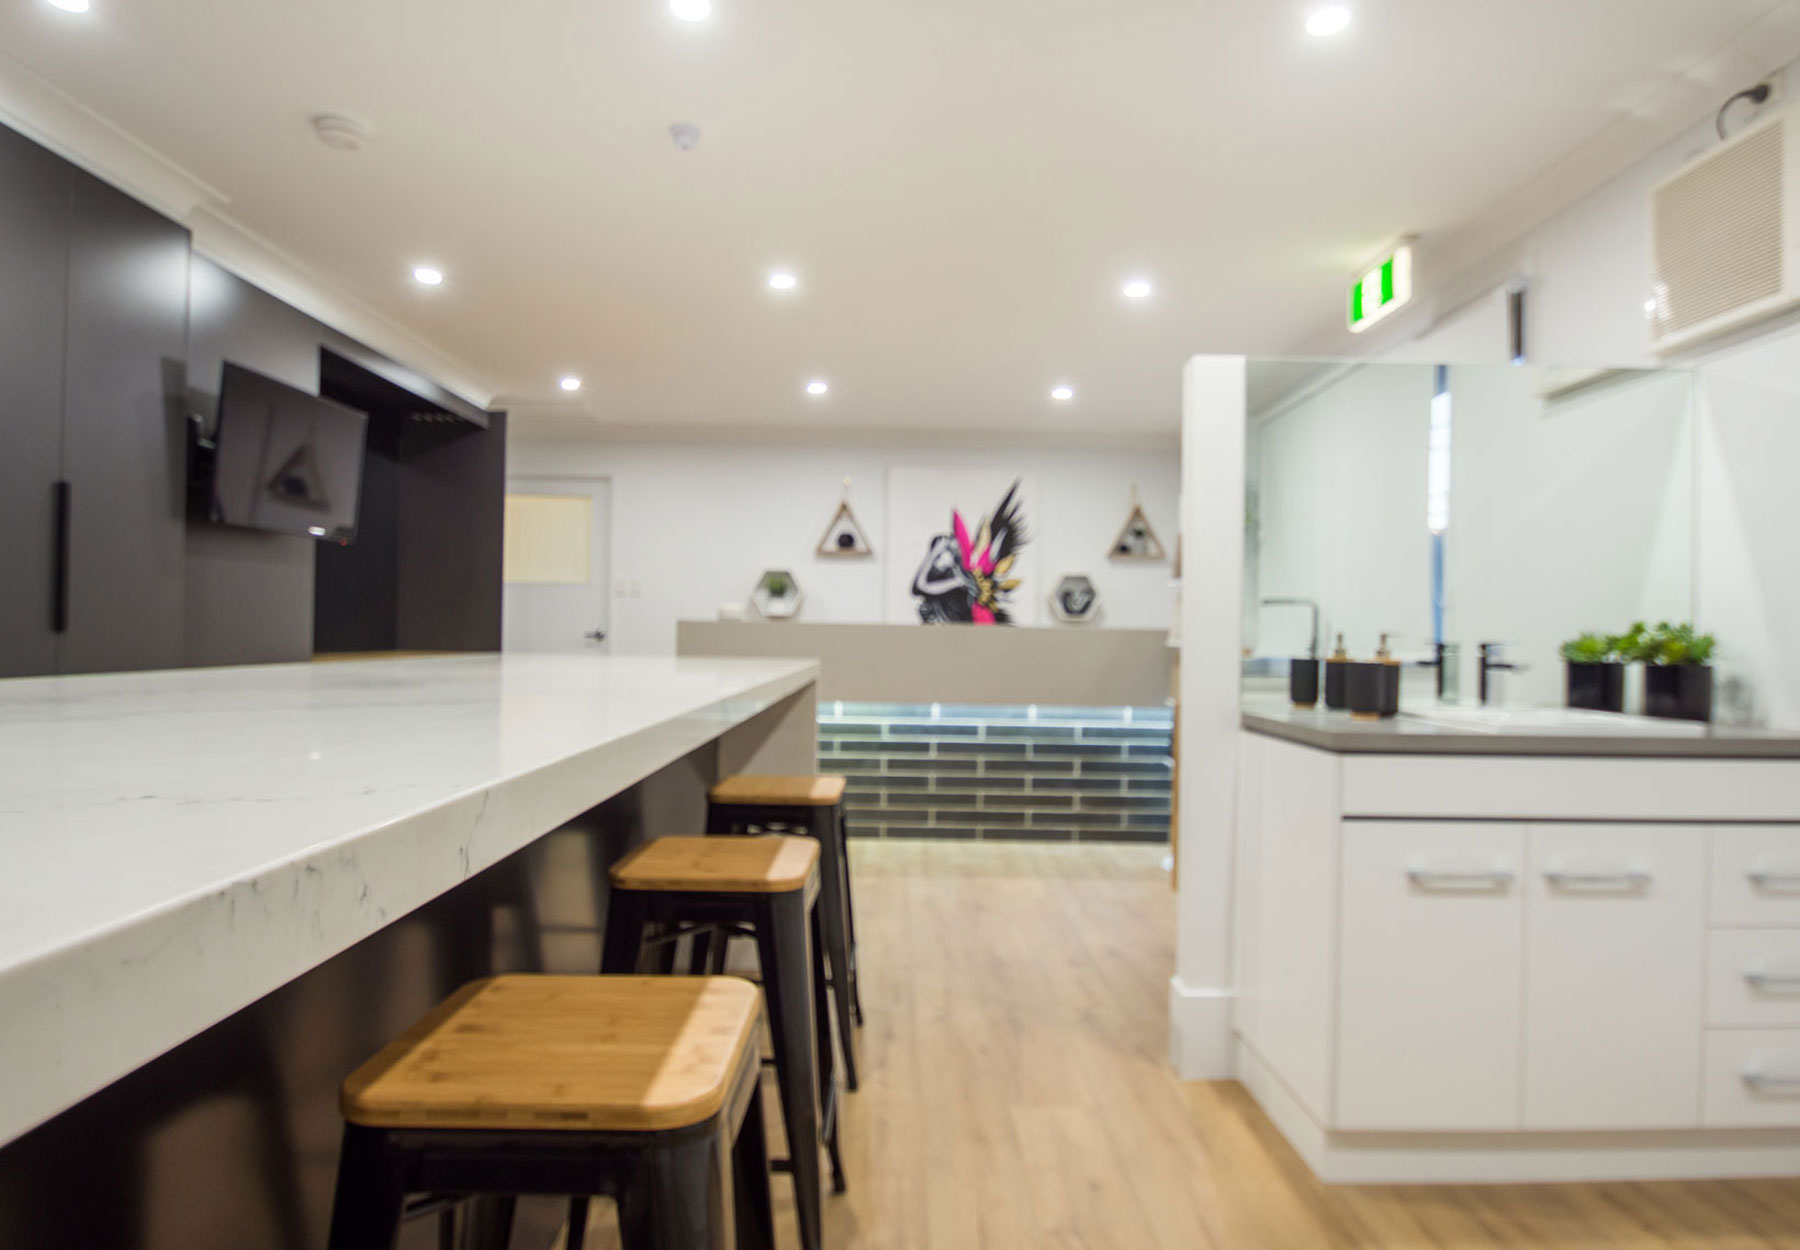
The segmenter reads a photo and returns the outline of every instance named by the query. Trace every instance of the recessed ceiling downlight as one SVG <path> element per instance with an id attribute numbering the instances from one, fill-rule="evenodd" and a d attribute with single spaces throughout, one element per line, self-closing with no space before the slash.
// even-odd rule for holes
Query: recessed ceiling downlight
<path id="1" fill-rule="evenodd" d="M 797 285 L 797 276 L 789 271 L 782 270 L 773 272 L 768 276 L 768 286 L 772 289 L 779 291 L 793 290 Z"/>
<path id="2" fill-rule="evenodd" d="M 701 22 L 709 18 L 712 12 L 711 0 L 670 0 L 670 11 L 676 18 L 688 22 Z"/>
<path id="3" fill-rule="evenodd" d="M 1149 298 L 1154 290 L 1153 284 L 1148 280 L 1143 278 L 1134 278 L 1125 282 L 1121 289 L 1125 298 L 1135 300 L 1143 300 Z"/>
<path id="4" fill-rule="evenodd" d="M 582 387 L 582 381 L 578 376 L 570 375 L 562 378 L 559 384 L 561 389 L 565 392 L 571 393 L 578 392 Z"/>
<path id="5" fill-rule="evenodd" d="M 355 119 L 336 114 L 317 114 L 310 119 L 316 136 L 325 146 L 342 151 L 358 151 L 365 145 L 368 135 L 367 127 Z"/>
<path id="6" fill-rule="evenodd" d="M 1051 399 L 1061 402 L 1071 401 L 1074 397 L 1074 389 L 1067 385 L 1060 385 L 1053 388 L 1050 393 Z"/>
<path id="7" fill-rule="evenodd" d="M 90 0 L 47 0 L 53 7 L 66 12 L 79 14 L 88 12 L 91 7 Z"/>
<path id="8" fill-rule="evenodd" d="M 423 286 L 432 287 L 440 286 L 444 281 L 444 273 L 435 267 L 422 265 L 414 268 L 412 276 L 416 282 Z"/>
<path id="9" fill-rule="evenodd" d="M 1314 10 L 1309 16 L 1306 23 L 1306 32 L 1315 37 L 1329 37 L 1342 33 L 1350 26 L 1352 18 L 1351 11 L 1347 6 L 1339 4 L 1329 4 Z"/>
<path id="10" fill-rule="evenodd" d="M 816 397 L 825 396 L 829 391 L 829 384 L 820 378 L 808 382 L 805 388 L 807 394 Z"/>

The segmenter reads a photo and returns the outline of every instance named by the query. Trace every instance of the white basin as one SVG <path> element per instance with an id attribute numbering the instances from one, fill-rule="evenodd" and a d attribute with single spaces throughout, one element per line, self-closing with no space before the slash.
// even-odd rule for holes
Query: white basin
<path id="1" fill-rule="evenodd" d="M 1658 719 L 1596 711 L 1552 708 L 1517 708 L 1448 706 L 1404 713 L 1405 719 L 1463 731 L 1496 734 L 1554 734 L 1583 736 L 1704 737 L 1708 727 L 1697 722 Z"/>

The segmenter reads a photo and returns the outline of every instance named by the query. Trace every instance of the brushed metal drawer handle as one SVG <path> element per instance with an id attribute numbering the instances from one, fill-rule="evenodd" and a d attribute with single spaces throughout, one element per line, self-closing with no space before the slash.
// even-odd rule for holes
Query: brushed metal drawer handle
<path id="1" fill-rule="evenodd" d="M 1800 991 L 1800 973 L 1777 974 L 1754 969 L 1744 973 L 1744 980 L 1758 989 L 1784 989 Z"/>
<path id="2" fill-rule="evenodd" d="M 1408 879 L 1417 887 L 1427 890 L 1485 891 L 1506 888 L 1515 882 L 1515 873 L 1505 869 L 1463 871 L 1414 868 L 1407 871 Z"/>
<path id="3" fill-rule="evenodd" d="M 1800 872 L 1779 872 L 1756 868 L 1747 874 L 1749 881 L 1759 888 L 1772 890 L 1793 891 L 1800 891 Z"/>
<path id="4" fill-rule="evenodd" d="M 1551 870 L 1544 874 L 1547 881 L 1558 888 L 1565 888 L 1641 890 L 1651 885 L 1654 879 L 1650 873 L 1640 870 L 1629 870 L 1610 872 L 1582 872 Z"/>
<path id="5" fill-rule="evenodd" d="M 1752 1069 L 1742 1073 L 1742 1082 L 1755 1092 L 1788 1096 L 1800 1096 L 1800 1074 L 1790 1075 L 1775 1075 Z"/>

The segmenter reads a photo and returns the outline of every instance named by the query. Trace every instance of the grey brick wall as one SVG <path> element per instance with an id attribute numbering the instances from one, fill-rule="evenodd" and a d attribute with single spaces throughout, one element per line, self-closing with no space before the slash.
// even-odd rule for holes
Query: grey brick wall
<path id="1" fill-rule="evenodd" d="M 885 704 L 826 703 L 819 712 L 820 770 L 848 776 L 847 819 L 852 836 L 1003 840 L 1165 842 L 1169 839 L 1171 712 L 1166 708 L 937 707 Z"/>

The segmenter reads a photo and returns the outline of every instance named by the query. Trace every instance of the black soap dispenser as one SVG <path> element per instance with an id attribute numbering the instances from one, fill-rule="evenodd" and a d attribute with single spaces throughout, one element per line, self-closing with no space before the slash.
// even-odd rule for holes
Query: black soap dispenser
<path id="1" fill-rule="evenodd" d="M 1347 674 L 1350 662 L 1345 646 L 1344 635 L 1340 632 L 1336 637 L 1335 649 L 1325 663 L 1324 684 L 1324 695 L 1326 708 L 1336 710 L 1344 710 L 1347 706 Z"/>
<path id="2" fill-rule="evenodd" d="M 1349 708 L 1354 719 L 1361 720 L 1380 720 L 1396 715 L 1399 707 L 1400 665 L 1391 655 L 1387 636 L 1384 632 L 1375 660 L 1368 662 L 1360 662 L 1349 665 L 1346 685 Z"/>
<path id="3" fill-rule="evenodd" d="M 1316 707 L 1319 698 L 1320 662 L 1316 657 L 1294 659 L 1290 661 L 1290 700 L 1296 708 L 1310 710 Z"/>

